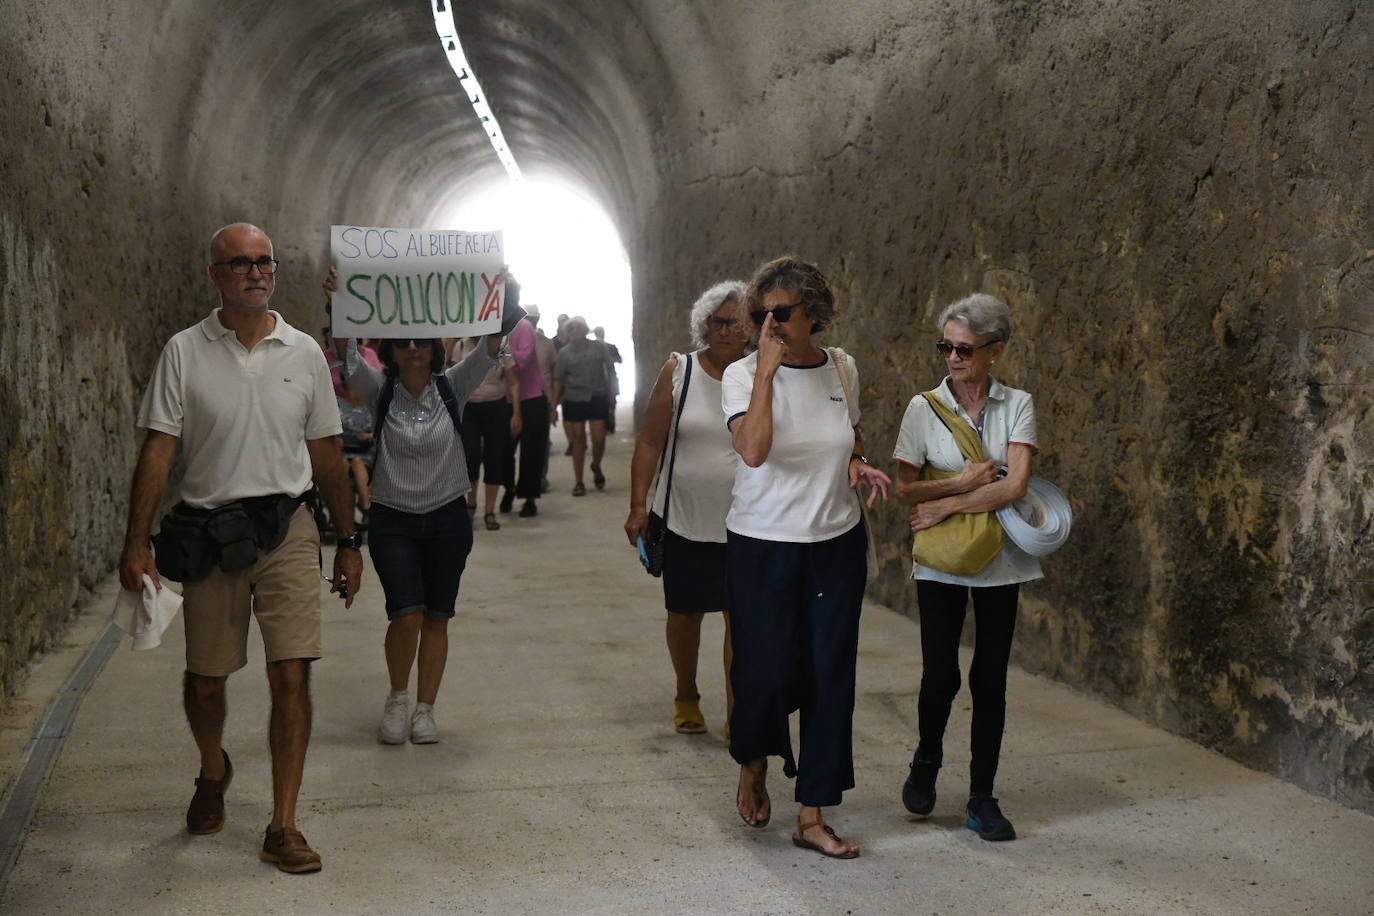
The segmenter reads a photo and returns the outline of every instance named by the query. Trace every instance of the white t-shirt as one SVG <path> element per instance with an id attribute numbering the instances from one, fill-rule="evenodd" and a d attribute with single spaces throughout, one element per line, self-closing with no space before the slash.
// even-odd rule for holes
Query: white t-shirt
<path id="1" fill-rule="evenodd" d="M 164 347 L 141 405 L 137 426 L 177 436 L 181 441 L 180 498 L 194 508 L 213 508 L 241 498 L 280 493 L 297 496 L 309 489 L 313 473 L 305 441 L 341 435 L 342 429 L 328 365 L 317 341 L 289 325 L 274 310 L 275 328 L 250 353 L 220 321 L 218 308 L 203 321 L 174 335 Z"/>
<path id="2" fill-rule="evenodd" d="M 709 376 L 694 354 L 677 354 L 677 367 L 673 376 L 673 409 L 675 413 L 688 359 L 693 365 L 682 414 L 677 426 L 676 459 L 673 467 L 670 510 L 667 516 L 668 526 L 674 533 L 693 541 L 723 543 L 726 539 L 726 517 L 731 505 L 731 495 L 737 460 L 729 431 L 721 422 L 722 383 Z M 662 474 L 655 493 L 654 510 L 662 517 L 664 497 L 667 490 L 668 462 L 673 459 L 674 436 L 670 431 Z"/>
<path id="3" fill-rule="evenodd" d="M 937 470 L 953 472 L 963 470 L 964 458 L 952 435 L 922 395 L 918 394 L 910 402 L 902 420 L 893 457 L 918 469 L 928 463 Z M 1038 452 L 1034 407 L 1030 393 L 1008 387 L 992 378 L 985 408 L 982 439 L 985 456 L 1001 465 L 1006 463 L 1009 443 L 1025 444 Z M 1004 536 L 1002 550 L 987 567 L 974 575 L 960 576 L 913 564 L 913 578 L 976 587 L 1006 585 L 1034 580 L 1044 577 L 1038 559 L 1026 553 Z M 962 419 L 976 429 L 975 418 L 970 418 L 951 391 L 948 375 L 934 391 Z"/>
<path id="4" fill-rule="evenodd" d="M 786 542 L 816 542 L 837 537 L 860 523 L 861 514 L 855 491 L 848 486 L 848 468 L 854 445 L 853 427 L 859 416 L 856 403 L 853 422 L 834 361 L 828 352 L 817 367 L 780 366 L 773 380 L 773 441 L 768 456 L 758 468 L 750 468 L 740 459 L 736 464 L 732 504 L 726 520 L 727 530 L 753 538 Z M 748 411 L 757 364 L 757 352 L 728 366 L 724 372 L 721 402 L 727 424 Z M 857 367 L 851 357 L 848 361 L 852 391 L 856 399 L 859 390 Z"/>

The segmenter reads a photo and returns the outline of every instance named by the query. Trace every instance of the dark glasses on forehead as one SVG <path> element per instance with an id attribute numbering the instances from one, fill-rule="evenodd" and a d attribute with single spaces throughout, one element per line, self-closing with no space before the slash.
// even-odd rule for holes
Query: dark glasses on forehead
<path id="1" fill-rule="evenodd" d="M 761 326 L 765 322 L 767 315 L 771 312 L 776 323 L 785 323 L 790 320 L 794 310 L 801 307 L 800 302 L 789 305 L 777 306 L 772 309 L 763 309 L 751 311 L 750 316 L 756 324 Z"/>
<path id="2" fill-rule="evenodd" d="M 936 348 L 941 356 L 947 357 L 952 353 L 956 353 L 962 359 L 970 359 L 974 352 L 991 346 L 1000 341 L 994 340 L 978 346 L 958 345 L 952 344 L 947 341 L 942 340 L 936 343 Z"/>
<path id="3" fill-rule="evenodd" d="M 406 338 L 404 339 L 389 339 L 392 347 L 398 349 L 406 349 L 413 345 L 415 347 L 419 349 L 426 349 L 430 347 L 432 343 L 432 339 L 424 338 Z"/>

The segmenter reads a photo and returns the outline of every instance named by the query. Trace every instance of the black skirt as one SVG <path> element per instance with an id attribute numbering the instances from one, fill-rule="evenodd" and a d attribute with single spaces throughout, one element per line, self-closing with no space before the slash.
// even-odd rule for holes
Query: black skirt
<path id="1" fill-rule="evenodd" d="M 725 573 L 726 567 L 726 547 L 724 543 L 693 541 L 668 530 L 665 536 L 664 568 L 662 578 L 666 610 L 671 613 L 697 613 L 728 610 L 728 602 Z"/>

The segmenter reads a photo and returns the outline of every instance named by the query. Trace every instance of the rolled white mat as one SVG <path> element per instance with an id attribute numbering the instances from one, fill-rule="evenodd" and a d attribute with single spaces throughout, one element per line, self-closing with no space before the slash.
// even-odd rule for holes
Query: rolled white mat
<path id="1" fill-rule="evenodd" d="M 997 515 L 1006 535 L 1025 553 L 1038 557 L 1048 555 L 1063 545 L 1069 536 L 1072 524 L 1072 511 L 1068 500 L 1056 486 L 1044 478 L 1033 476 L 1029 479 L 1026 493 L 1021 499 L 998 510 Z"/>

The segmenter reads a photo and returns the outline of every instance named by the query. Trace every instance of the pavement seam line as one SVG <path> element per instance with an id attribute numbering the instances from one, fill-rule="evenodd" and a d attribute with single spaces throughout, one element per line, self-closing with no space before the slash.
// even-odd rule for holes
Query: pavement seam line
<path id="1" fill-rule="evenodd" d="M 47 781 L 84 697 L 118 646 L 122 633 L 111 620 L 66 680 L 48 707 L 34 734 L 21 765 L 0 806 L 0 892 L 5 888 L 11 871 L 22 849 L 25 836 Z"/>

